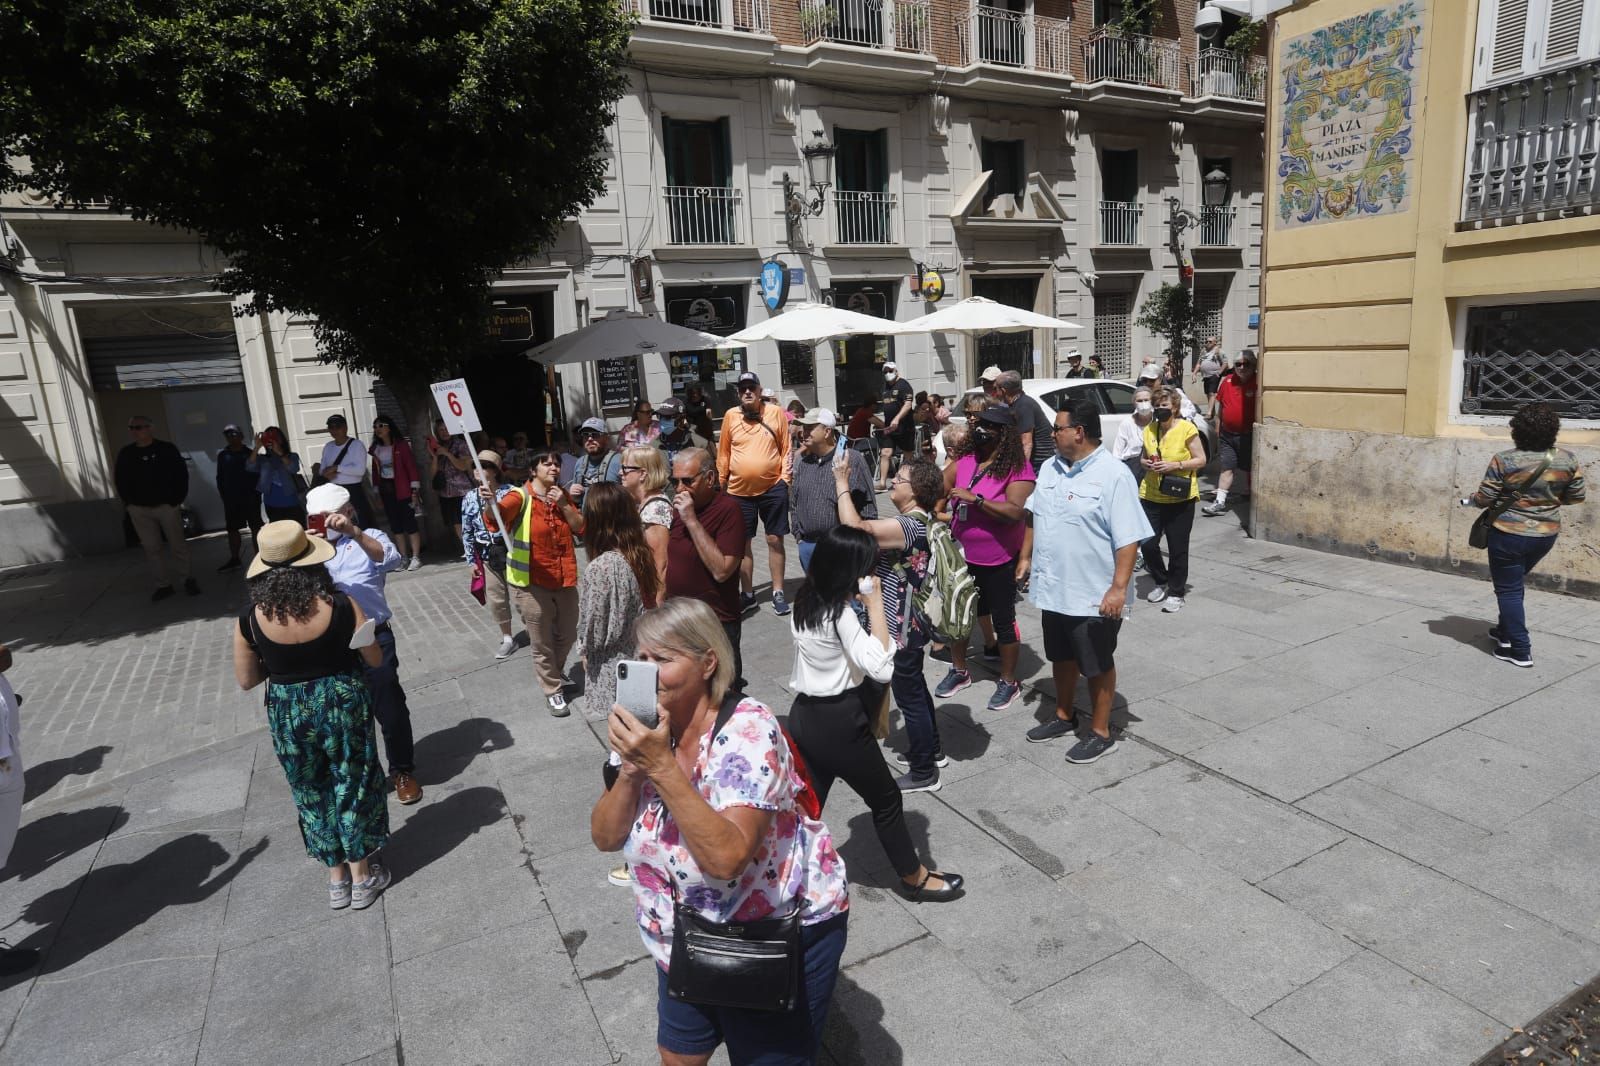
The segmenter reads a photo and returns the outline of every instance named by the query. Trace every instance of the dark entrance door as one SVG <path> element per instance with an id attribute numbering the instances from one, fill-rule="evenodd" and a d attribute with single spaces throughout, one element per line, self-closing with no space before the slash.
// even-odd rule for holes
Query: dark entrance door
<path id="1" fill-rule="evenodd" d="M 840 410 L 848 414 L 866 397 L 877 399 L 883 391 L 883 364 L 894 359 L 893 337 L 877 335 L 864 335 L 831 342 L 835 353 L 835 378 L 836 402 Z M 837 282 L 831 292 L 832 305 L 876 317 L 892 319 L 896 295 L 894 282 L 884 281 Z"/>
<path id="2" fill-rule="evenodd" d="M 1017 372 L 1025 378 L 1032 378 L 1034 368 L 1032 358 L 1035 336 L 1033 331 L 1013 333 L 988 333 L 977 338 L 977 372 L 990 365 Z M 975 277 L 972 282 L 974 295 L 984 297 L 1005 305 L 1026 310 L 1034 310 L 1040 279 L 1039 275 L 1018 277 Z"/>
<path id="3" fill-rule="evenodd" d="M 510 438 L 517 431 L 527 431 L 531 442 L 545 441 L 546 409 L 546 369 L 521 353 L 554 337 L 554 293 L 549 291 L 496 295 L 505 302 L 501 309 L 529 309 L 532 338 L 523 336 L 527 329 L 508 328 L 508 336 L 488 342 L 476 356 L 462 361 L 461 368 L 486 436 Z M 428 432 L 431 427 L 411 427 L 411 432 L 418 437 Z M 508 312 L 508 319 L 520 318 Z"/>

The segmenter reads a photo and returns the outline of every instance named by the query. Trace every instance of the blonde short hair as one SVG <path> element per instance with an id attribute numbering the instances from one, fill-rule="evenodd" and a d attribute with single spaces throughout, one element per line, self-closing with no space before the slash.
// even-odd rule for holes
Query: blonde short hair
<path id="1" fill-rule="evenodd" d="M 659 448 L 652 446 L 635 446 L 624 449 L 622 456 L 622 465 L 636 466 L 643 470 L 646 494 L 659 494 L 668 482 L 670 473 L 664 456 Z"/>
<path id="2" fill-rule="evenodd" d="M 712 609 L 701 600 L 682 596 L 669 598 L 655 608 L 645 611 L 635 623 L 634 635 L 636 647 L 646 647 L 699 659 L 710 653 L 715 653 L 717 665 L 709 684 L 711 702 L 719 705 L 734 681 L 734 654 L 727 635 Z"/>
<path id="3" fill-rule="evenodd" d="M 1169 400 L 1175 406 L 1181 407 L 1184 394 L 1181 389 L 1171 386 L 1159 386 L 1151 388 L 1152 403 Z"/>

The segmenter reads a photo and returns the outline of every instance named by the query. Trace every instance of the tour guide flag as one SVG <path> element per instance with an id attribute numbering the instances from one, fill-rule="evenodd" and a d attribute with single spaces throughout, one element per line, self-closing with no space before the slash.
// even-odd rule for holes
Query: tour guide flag
<path id="1" fill-rule="evenodd" d="M 477 481 L 480 486 L 486 485 L 485 475 L 476 448 L 472 446 L 470 434 L 483 430 L 464 378 L 433 383 L 430 387 L 438 408 L 449 432 L 460 435 L 468 441 L 468 449 L 477 472 Z M 512 550 L 512 539 L 506 523 L 497 519 L 501 536 L 508 553 Z"/>

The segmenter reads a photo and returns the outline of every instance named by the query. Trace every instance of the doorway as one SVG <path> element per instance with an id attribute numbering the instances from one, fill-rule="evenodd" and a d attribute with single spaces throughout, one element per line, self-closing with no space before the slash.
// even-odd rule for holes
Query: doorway
<path id="1" fill-rule="evenodd" d="M 992 365 L 1004 371 L 1015 371 L 1025 378 L 1034 377 L 1033 350 L 1035 346 L 1035 334 L 1032 330 L 1012 333 L 991 332 L 976 338 L 976 372 Z M 1028 276 L 974 277 L 972 283 L 973 295 L 980 296 L 1011 307 L 1031 311 L 1035 309 L 1041 274 Z"/>
<path id="2" fill-rule="evenodd" d="M 893 337 L 880 335 L 861 335 L 831 342 L 835 356 L 835 402 L 840 411 L 851 412 L 864 399 L 878 400 L 884 389 L 883 364 L 894 359 Z M 895 294 L 895 283 L 884 281 L 837 282 L 831 291 L 831 304 L 855 312 L 892 320 Z"/>

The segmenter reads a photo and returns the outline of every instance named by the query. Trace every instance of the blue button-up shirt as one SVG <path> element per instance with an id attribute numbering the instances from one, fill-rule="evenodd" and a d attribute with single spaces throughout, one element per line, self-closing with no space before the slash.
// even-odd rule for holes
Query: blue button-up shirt
<path id="1" fill-rule="evenodd" d="M 1070 466 L 1058 453 L 1038 470 L 1036 488 L 1025 505 L 1032 516 L 1034 535 L 1029 599 L 1036 607 L 1068 616 L 1096 616 L 1115 573 L 1115 550 L 1147 540 L 1153 534 L 1138 497 L 1138 485 L 1128 467 L 1101 447 Z"/>
<path id="2" fill-rule="evenodd" d="M 385 597 L 386 573 L 401 566 L 404 560 L 385 533 L 377 529 L 365 529 L 363 533 L 379 542 L 383 548 L 383 562 L 374 562 L 352 537 L 341 537 L 333 543 L 335 554 L 326 565 L 338 590 L 348 595 L 362 610 L 366 616 L 380 625 L 387 623 L 393 615 Z"/>

